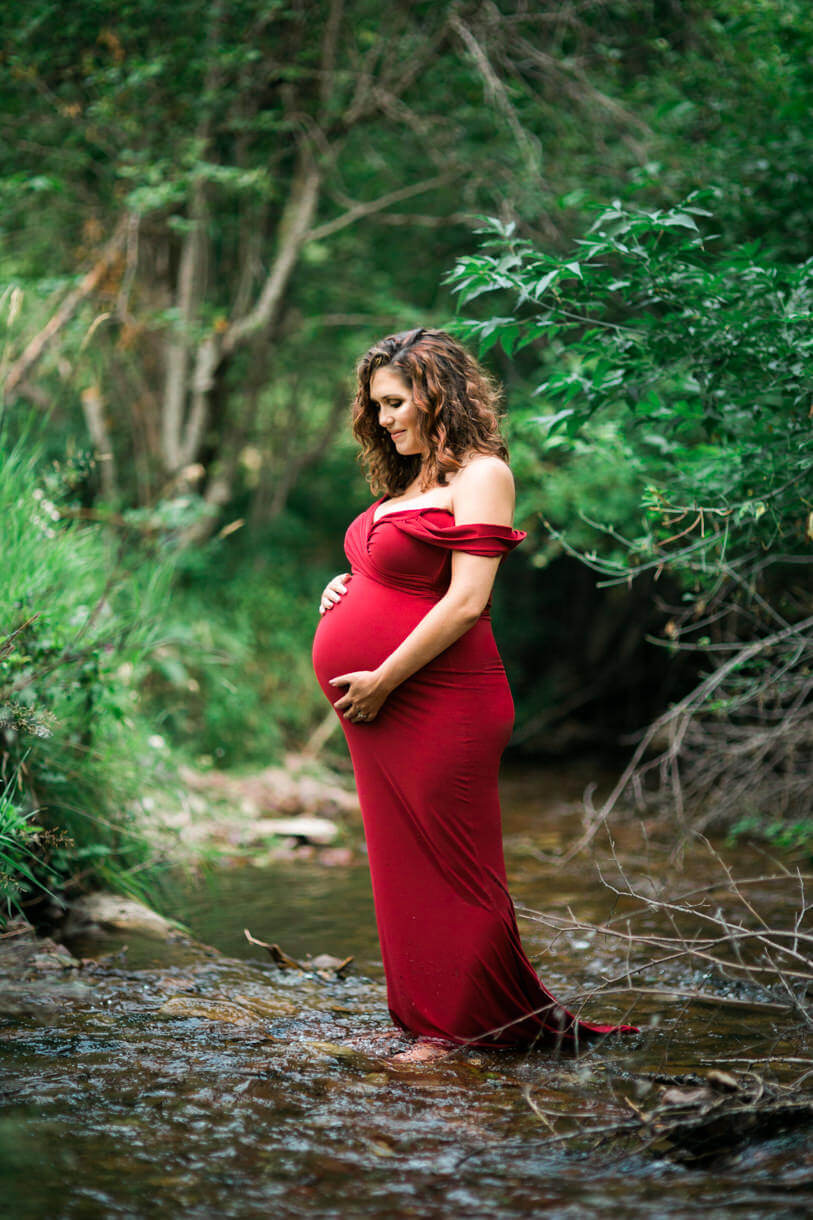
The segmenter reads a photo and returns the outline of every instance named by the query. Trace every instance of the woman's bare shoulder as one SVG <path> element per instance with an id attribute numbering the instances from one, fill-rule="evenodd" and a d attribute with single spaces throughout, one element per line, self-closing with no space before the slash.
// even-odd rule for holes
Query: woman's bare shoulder
<path id="1" fill-rule="evenodd" d="M 490 487 L 495 487 L 502 491 L 510 491 L 513 495 L 514 479 L 509 464 L 497 455 L 483 454 L 473 454 L 466 459 L 463 465 L 454 477 L 453 485 L 459 488 L 476 489 Z"/>
<path id="2" fill-rule="evenodd" d="M 468 460 L 455 477 L 452 488 L 453 509 L 457 522 L 491 521 L 511 526 L 515 503 L 515 495 L 513 475 L 508 464 L 499 457 L 479 454 Z"/>

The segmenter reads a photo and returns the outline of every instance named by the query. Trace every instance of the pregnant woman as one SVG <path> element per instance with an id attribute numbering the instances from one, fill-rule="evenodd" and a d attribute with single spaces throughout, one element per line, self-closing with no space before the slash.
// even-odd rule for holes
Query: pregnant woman
<path id="1" fill-rule="evenodd" d="M 498 767 L 513 726 L 514 705 L 490 624 L 491 590 L 501 559 L 526 536 L 513 528 L 514 485 L 499 427 L 496 388 L 472 357 L 446 332 L 422 328 L 382 339 L 359 361 L 353 425 L 373 489 L 385 492 L 349 525 L 344 544 L 351 570 L 333 579 L 323 592 L 312 658 L 319 684 L 341 718 L 350 751 L 362 811 L 390 1015 L 400 1029 L 415 1036 L 412 1046 L 392 1061 L 423 1061 L 460 1044 L 489 1047 L 568 1046 L 632 1026 L 589 1025 L 562 1007 L 543 986 L 523 951 L 506 881 L 498 789 Z"/>

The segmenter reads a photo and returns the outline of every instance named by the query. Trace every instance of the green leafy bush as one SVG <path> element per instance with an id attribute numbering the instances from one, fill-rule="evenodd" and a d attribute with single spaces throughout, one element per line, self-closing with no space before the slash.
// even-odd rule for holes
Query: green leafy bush
<path id="1" fill-rule="evenodd" d="M 696 221 L 710 215 L 698 202 L 711 192 L 694 193 L 680 207 L 645 213 L 618 203 L 601 211 L 573 255 L 563 257 L 538 251 L 496 219 L 484 227 L 483 253 L 459 260 L 449 279 L 463 305 L 486 293 L 506 293 L 513 310 L 508 316 L 461 320 L 458 329 L 484 352 L 499 341 L 507 355 L 538 342 L 545 375 L 534 391 L 544 404 L 534 417 L 537 449 L 543 454 L 577 447 L 591 423 L 590 453 L 616 449 L 616 467 L 629 460 L 647 485 L 643 533 L 627 549 L 625 568 L 661 558 L 662 545 L 670 545 L 670 564 L 677 565 L 687 546 L 736 558 L 754 546 L 804 552 L 808 505 L 805 492 L 813 451 L 808 415 L 813 359 L 813 261 L 787 266 L 761 256 L 757 242 L 715 256 Z M 698 580 L 715 577 L 708 554 L 704 565 L 691 564 Z M 679 523 L 682 547 L 666 543 Z M 527 424 L 527 408 L 519 416 Z"/>
<path id="2" fill-rule="evenodd" d="M 21 899 L 30 889 L 45 890 L 47 874 L 55 875 L 42 858 L 49 838 L 52 842 L 57 837 L 34 822 L 35 811 L 24 814 L 13 800 L 14 782 L 6 785 L 0 793 L 0 927 L 5 925 L 7 917 L 22 910 Z"/>
<path id="3" fill-rule="evenodd" d="M 610 472 L 615 460 L 620 495 L 605 495 L 600 517 L 579 516 L 592 535 L 573 542 L 567 510 L 550 528 L 546 548 L 564 548 L 601 573 L 604 585 L 628 583 L 644 572 L 675 577 L 683 596 L 664 624 L 665 647 L 699 652 L 711 667 L 695 690 L 650 727 L 644 746 L 661 731 L 670 742 L 655 762 L 682 816 L 689 807 L 694 825 L 736 820 L 746 803 L 766 819 L 790 820 L 808 805 L 813 733 L 810 705 L 813 626 L 809 573 L 813 521 L 810 392 L 813 376 L 813 260 L 783 264 L 757 242 L 726 249 L 700 230 L 713 219 L 705 205 L 718 193 L 709 188 L 668 209 L 647 210 L 617 203 L 603 209 L 573 251 L 562 255 L 541 251 L 500 220 L 487 220 L 479 253 L 460 259 L 448 277 L 462 306 L 493 293 L 499 314 L 458 320 L 457 329 L 484 353 L 498 343 L 513 360 L 523 348 L 534 354 L 540 368 L 534 393 L 540 406 L 512 406 L 512 427 L 525 463 L 552 461 L 575 477 L 586 459 Z M 637 482 L 637 506 L 629 497 Z"/>
<path id="4" fill-rule="evenodd" d="M 249 552 L 232 538 L 228 547 L 216 539 L 178 557 L 176 575 L 163 630 L 151 654 L 142 689 L 150 718 L 173 746 L 194 759 L 222 767 L 265 766 L 278 761 L 283 749 L 299 747 L 325 710 L 324 701 L 314 677 L 310 657 L 320 591 L 331 574 L 294 561 L 291 544 L 252 538 Z"/>
<path id="5" fill-rule="evenodd" d="M 150 730 L 139 711 L 138 692 L 148 653 L 160 625 L 170 577 L 169 563 L 139 564 L 123 540 L 63 515 L 68 511 L 60 499 L 60 470 L 43 465 L 39 445 L 27 434 L 11 448 L 0 434 L 0 511 L 4 579 L 0 584 L 0 766 L 6 787 L 2 802 L 4 897 L 13 901 L 54 884 L 62 889 L 98 881 L 144 896 L 149 848 L 138 827 L 136 804 L 145 776 L 154 773 L 155 750 L 150 747 Z M 34 811 L 46 834 L 39 835 L 29 820 Z"/>

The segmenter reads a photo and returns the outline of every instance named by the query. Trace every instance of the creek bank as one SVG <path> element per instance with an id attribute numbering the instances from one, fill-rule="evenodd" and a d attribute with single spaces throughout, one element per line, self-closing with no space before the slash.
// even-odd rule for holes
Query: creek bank
<path id="1" fill-rule="evenodd" d="M 86 984 L 78 982 L 78 972 L 82 963 L 66 948 L 49 937 L 38 937 L 32 925 L 20 917 L 9 922 L 0 936 L 0 1022 L 15 1018 L 44 1016 L 58 1011 L 60 1001 L 68 997 L 79 997 L 88 991 Z"/>
<path id="2" fill-rule="evenodd" d="M 185 764 L 178 768 L 177 782 L 164 792 L 146 794 L 142 799 L 143 818 L 141 824 L 157 851 L 173 864 L 195 867 L 200 861 L 214 859 L 232 863 L 245 862 L 261 868 L 280 860 L 302 858 L 329 866 L 348 864 L 364 853 L 359 805 L 352 784 L 307 755 L 288 753 L 280 765 L 244 775 L 215 770 L 201 771 Z"/>

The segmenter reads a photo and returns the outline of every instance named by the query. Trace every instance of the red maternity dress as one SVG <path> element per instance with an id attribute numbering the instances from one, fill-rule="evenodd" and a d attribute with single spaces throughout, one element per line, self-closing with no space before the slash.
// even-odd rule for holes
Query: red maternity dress
<path id="1" fill-rule="evenodd" d="M 356 724 L 340 716 L 351 754 L 364 825 L 390 1014 L 399 1027 L 415 1034 L 479 1046 L 502 1047 L 540 1043 L 569 1045 L 614 1031 L 635 1031 L 633 1026 L 591 1025 L 574 1017 L 544 988 L 524 952 L 506 883 L 498 786 L 499 762 L 513 727 L 514 703 L 492 632 L 488 605 L 477 622 L 461 637 L 392 692 L 374 721 Z M 495 524 L 456 525 L 448 509 L 404 508 L 373 519 L 381 497 L 351 523 L 344 540 L 351 573 L 341 601 L 321 616 L 313 644 L 313 666 L 323 691 L 332 704 L 344 691 L 328 680 L 350 671 L 374 669 L 398 646 L 449 587 L 452 550 L 501 557 L 524 539 L 525 533 Z"/>

